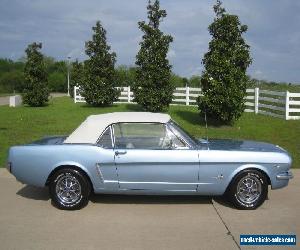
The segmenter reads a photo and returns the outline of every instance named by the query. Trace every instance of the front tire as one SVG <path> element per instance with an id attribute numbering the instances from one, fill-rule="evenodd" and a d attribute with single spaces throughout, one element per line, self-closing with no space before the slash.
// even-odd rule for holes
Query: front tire
<path id="1" fill-rule="evenodd" d="M 237 175 L 233 180 L 229 188 L 228 194 L 231 201 L 235 207 L 239 209 L 250 210 L 256 209 L 258 207 L 263 204 L 267 197 L 268 193 L 268 184 L 267 179 L 265 175 L 259 171 L 255 170 L 244 170 Z"/>
<path id="2" fill-rule="evenodd" d="M 70 168 L 65 168 L 57 171 L 51 178 L 49 188 L 52 201 L 55 206 L 61 209 L 68 210 L 73 210 L 80 209 L 85 206 L 86 206 L 89 200 L 89 196 L 91 191 L 91 188 L 89 182 L 83 173 L 77 170 Z"/>

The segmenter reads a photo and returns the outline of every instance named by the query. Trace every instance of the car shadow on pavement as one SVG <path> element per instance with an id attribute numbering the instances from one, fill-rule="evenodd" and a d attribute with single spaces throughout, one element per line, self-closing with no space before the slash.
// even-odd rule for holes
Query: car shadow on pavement
<path id="1" fill-rule="evenodd" d="M 119 195 L 97 194 L 99 195 L 94 194 L 90 196 L 90 201 L 94 203 L 117 204 L 212 204 L 212 199 L 211 197 L 203 196 L 179 196 L 175 195 L 170 196 L 150 195 Z"/>
<path id="2" fill-rule="evenodd" d="M 237 209 L 228 199 L 226 196 L 227 195 L 222 195 L 224 196 L 216 196 L 212 197 L 212 200 L 217 203 L 221 205 L 222 206 L 227 207 L 233 209 Z M 268 197 L 267 195 L 266 200 L 269 200 L 269 196 Z"/>
<path id="3" fill-rule="evenodd" d="M 221 196 L 214 196 L 216 197 L 208 196 L 186 196 L 174 195 L 170 196 L 150 195 L 129 195 L 107 194 L 91 194 L 90 199 L 91 203 L 116 204 L 212 204 L 213 200 L 219 204 L 226 207 L 234 208 L 229 201 L 227 201 L 225 197 Z M 19 190 L 18 190 L 16 194 L 25 198 L 34 200 L 38 200 L 49 201 L 50 197 L 48 188 L 40 188 L 28 185 L 26 185 Z"/>
<path id="4" fill-rule="evenodd" d="M 40 188 L 28 185 L 25 186 L 19 190 L 16 194 L 25 198 L 36 200 L 42 200 L 46 201 L 50 199 L 48 188 Z"/>
<path id="5" fill-rule="evenodd" d="M 214 196 L 216 197 L 212 197 L 212 200 L 217 203 L 225 207 L 232 208 L 232 209 L 236 209 L 230 202 L 227 198 L 226 200 L 226 196 Z"/>

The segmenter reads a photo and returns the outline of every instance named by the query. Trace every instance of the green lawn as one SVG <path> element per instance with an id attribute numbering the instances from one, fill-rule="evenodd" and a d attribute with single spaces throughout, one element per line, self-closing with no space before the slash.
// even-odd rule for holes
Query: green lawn
<path id="1" fill-rule="evenodd" d="M 47 135 L 66 135 L 73 131 L 88 115 L 93 114 L 121 111 L 140 111 L 139 105 L 129 105 L 125 104 L 102 108 L 97 108 L 89 107 L 84 104 L 74 104 L 72 100 L 66 97 L 52 99 L 47 107 L 36 108 L 24 107 L 10 108 L 7 106 L 0 106 L 0 166 L 4 166 L 9 146 L 18 144 L 27 143 Z M 251 113 L 245 113 L 239 121 L 233 126 L 208 126 L 208 138 L 233 138 L 257 140 L 269 142 L 280 145 L 291 153 L 294 161 L 293 168 L 300 168 L 300 121 L 284 121 L 284 120 L 261 115 L 255 115 Z M 197 137 L 206 137 L 205 126 L 195 107 L 179 106 L 170 106 L 169 113 L 173 119 L 182 126 L 189 132 Z"/>

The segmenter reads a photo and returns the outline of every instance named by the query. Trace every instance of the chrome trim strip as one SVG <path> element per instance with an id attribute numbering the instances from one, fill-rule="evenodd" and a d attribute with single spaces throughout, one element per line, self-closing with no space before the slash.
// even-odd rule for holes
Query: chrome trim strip
<path id="1" fill-rule="evenodd" d="M 99 178 L 102 183 L 104 182 L 104 179 L 100 168 L 100 164 L 98 163 L 96 163 L 95 166 L 97 174 Z"/>
<path id="2" fill-rule="evenodd" d="M 110 134 L 111 140 L 112 148 L 107 148 L 109 149 L 113 149 L 114 147 L 114 140 L 112 132 L 113 132 L 112 130 L 112 126 L 110 125 L 108 126 L 107 126 L 98 138 L 96 142 L 97 143 L 92 145 L 98 145 L 99 141 L 104 133 L 109 129 L 110 130 Z"/>
<path id="3" fill-rule="evenodd" d="M 187 145 L 188 149 L 192 149 L 192 147 L 187 141 L 181 134 L 181 133 L 174 128 L 171 124 L 167 123 L 164 125 L 177 137 L 181 140 Z"/>
<path id="4" fill-rule="evenodd" d="M 118 183 L 118 181 L 114 180 L 104 180 L 104 183 Z"/>
<path id="5" fill-rule="evenodd" d="M 121 181 L 118 183 L 123 184 L 158 184 L 173 185 L 171 184 L 178 185 L 198 185 L 209 184 L 213 184 L 211 183 L 185 183 L 169 182 L 131 182 Z"/>
<path id="6" fill-rule="evenodd" d="M 114 130 L 112 125 L 108 126 L 110 127 L 111 138 L 112 142 L 112 149 L 116 148 L 115 147 L 115 143 Z"/>
<path id="7" fill-rule="evenodd" d="M 276 178 L 279 180 L 288 180 L 293 178 L 293 175 L 291 171 L 286 171 L 288 172 L 283 172 L 276 175 Z"/>

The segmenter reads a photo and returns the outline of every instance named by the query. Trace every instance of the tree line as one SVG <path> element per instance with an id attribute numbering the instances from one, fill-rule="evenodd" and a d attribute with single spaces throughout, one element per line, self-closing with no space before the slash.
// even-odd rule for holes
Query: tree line
<path id="1" fill-rule="evenodd" d="M 24 75 L 24 69 L 26 58 L 21 58 L 16 61 L 9 59 L 4 58 L 0 58 L 0 94 L 20 93 L 23 91 Z M 48 56 L 44 56 L 44 61 L 46 70 L 48 77 L 48 82 L 49 88 L 51 92 L 67 92 L 67 74 L 68 62 L 61 60 L 56 60 L 53 58 Z M 115 73 L 116 77 L 115 81 L 117 86 L 128 86 L 132 85 L 135 81 L 135 75 L 136 69 L 134 66 L 120 65 L 115 68 Z M 177 87 L 184 87 L 187 85 L 193 87 L 200 87 L 200 76 L 194 75 L 188 78 L 180 76 L 172 72 L 170 79 L 171 84 Z M 77 77 L 77 68 L 78 60 L 70 64 L 70 81 L 73 86 Z"/>
<path id="2" fill-rule="evenodd" d="M 4 58 L 0 58 L 0 94 L 20 93 L 23 91 L 24 75 L 23 73 L 26 59 L 25 58 L 21 58 L 16 61 Z M 51 92 L 67 92 L 67 72 L 68 62 L 61 60 L 56 60 L 53 58 L 48 56 L 44 56 L 44 61 L 48 78 L 49 88 Z M 248 76 L 247 84 L 247 88 L 251 88 L 258 87 L 272 90 L 283 91 L 300 92 L 300 84 L 295 84 L 287 82 L 280 82 L 261 80 Z M 135 67 L 133 66 L 120 65 L 115 68 L 116 80 L 116 86 L 131 86 L 135 81 Z M 177 87 L 183 87 L 187 86 L 194 87 L 201 87 L 201 75 L 195 75 L 188 78 L 180 76 L 172 72 L 170 79 L 171 84 Z M 70 81 L 72 85 L 74 85 L 74 81 L 77 77 L 76 67 L 77 63 L 76 61 L 70 64 Z M 74 80 L 73 78 L 74 73 Z"/>
<path id="3" fill-rule="evenodd" d="M 238 16 L 227 13 L 220 0 L 213 6 L 215 14 L 214 21 L 209 25 L 208 30 L 212 38 L 209 44 L 208 52 L 204 55 L 202 62 L 204 69 L 201 77 L 195 75 L 189 79 L 181 77 L 172 73 L 172 66 L 169 61 L 167 55 L 170 45 L 174 39 L 171 35 L 163 33 L 160 28 L 160 24 L 167 15 L 166 10 L 161 9 L 158 0 L 153 2 L 149 0 L 147 8 L 148 20 L 138 22 L 138 27 L 143 34 L 134 67 L 119 66 L 115 68 L 116 54 L 111 49 L 106 40 L 106 31 L 99 20 L 92 29 L 92 40 L 85 42 L 85 52 L 88 58 L 85 62 L 74 61 L 71 66 L 71 89 L 76 85 L 80 87 L 81 94 L 89 105 L 96 106 L 108 106 L 118 99 L 120 90 L 115 89 L 116 86 L 132 86 L 136 102 L 142 106 L 145 110 L 155 112 L 165 110 L 172 101 L 174 88 L 178 86 L 185 86 L 202 87 L 204 96 L 197 99 L 200 114 L 227 123 L 231 123 L 238 119 L 244 111 L 246 90 L 247 86 L 254 86 L 260 82 L 246 76 L 247 69 L 252 62 L 250 54 L 250 47 L 242 36 L 249 28 L 241 23 Z M 25 60 L 20 62 L 13 62 L 5 59 L 0 61 L 0 70 L 7 69 L 0 79 L 0 91 L 10 88 L 16 91 L 22 92 L 24 103 L 34 106 L 42 106 L 47 102 L 49 91 L 66 91 L 66 72 L 68 66 L 65 61 L 55 61 L 48 57 L 44 57 L 41 52 L 42 43 L 33 43 L 27 46 Z"/>

